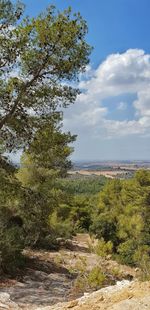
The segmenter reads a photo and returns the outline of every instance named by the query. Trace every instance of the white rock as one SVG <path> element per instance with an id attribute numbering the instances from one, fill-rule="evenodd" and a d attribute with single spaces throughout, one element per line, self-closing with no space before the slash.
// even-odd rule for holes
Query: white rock
<path id="1" fill-rule="evenodd" d="M 10 301 L 10 295 L 7 293 L 0 293 L 0 301 L 1 303 L 5 303 Z"/>

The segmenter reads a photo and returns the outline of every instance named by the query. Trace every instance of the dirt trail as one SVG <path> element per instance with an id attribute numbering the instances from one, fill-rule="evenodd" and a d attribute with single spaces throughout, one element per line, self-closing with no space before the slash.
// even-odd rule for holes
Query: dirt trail
<path id="1" fill-rule="evenodd" d="M 67 243 L 67 248 L 61 247 L 63 248 L 56 252 L 36 251 L 26 250 L 25 253 L 29 259 L 28 265 L 20 277 L 2 282 L 0 283 L 0 310 L 3 309 L 42 309 L 42 307 L 51 306 L 57 303 L 67 302 L 83 296 L 83 292 L 78 292 L 74 290 L 74 282 L 77 277 L 78 273 L 76 270 L 76 265 L 81 263 L 83 259 L 86 260 L 87 269 L 90 270 L 97 264 L 103 266 L 109 270 L 110 269 L 118 267 L 117 263 L 110 260 L 104 262 L 102 259 L 95 254 L 89 252 L 89 235 L 85 234 L 78 234 L 73 240 Z M 134 270 L 125 266 L 119 266 L 120 270 L 124 276 L 129 275 L 134 276 Z M 11 300 L 14 304 L 9 304 L 9 295 Z M 7 300 L 3 303 L 1 301 L 2 297 Z M 6 307 L 2 307 L 3 304 Z"/>

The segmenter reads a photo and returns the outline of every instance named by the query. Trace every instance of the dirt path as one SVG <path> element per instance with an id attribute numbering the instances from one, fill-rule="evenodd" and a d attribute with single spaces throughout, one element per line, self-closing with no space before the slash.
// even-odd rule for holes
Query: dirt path
<path id="1" fill-rule="evenodd" d="M 35 251 L 27 250 L 25 252 L 29 259 L 28 265 L 24 272 L 18 280 L 18 278 L 0 283 L 0 294 L 3 293 L 9 294 L 10 298 L 15 304 L 14 308 L 2 308 L 1 303 L 0 304 L 0 309 L 17 309 L 17 304 L 20 309 L 35 309 L 38 307 L 53 305 L 60 302 L 66 302 L 82 296 L 84 291 L 76 291 L 74 288 L 74 283 L 78 275 L 80 267 L 83 263 L 86 264 L 86 269 L 91 270 L 96 265 L 100 265 L 107 269 L 108 271 L 114 268 L 118 267 L 117 263 L 109 260 L 104 262 L 102 259 L 95 254 L 89 252 L 88 243 L 89 245 L 89 236 L 86 234 L 78 234 L 73 241 L 69 241 L 67 245 L 68 249 L 62 247 L 58 252 Z M 130 274 L 131 276 L 134 271 L 127 267 L 120 266 L 123 276 Z M 7 300 L 8 295 L 5 295 Z"/>

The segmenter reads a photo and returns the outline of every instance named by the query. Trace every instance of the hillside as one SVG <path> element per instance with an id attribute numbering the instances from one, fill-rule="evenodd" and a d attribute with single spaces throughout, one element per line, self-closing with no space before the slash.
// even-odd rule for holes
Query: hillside
<path id="1" fill-rule="evenodd" d="M 67 304 L 60 304 L 53 307 L 37 308 L 39 310 L 65 310 L 69 309 L 78 310 L 135 310 L 139 310 L 150 309 L 150 282 L 141 283 L 137 282 L 130 283 L 128 282 L 122 282 L 115 286 L 106 288 L 85 296 L 78 300 L 73 301 Z"/>
<path id="2" fill-rule="evenodd" d="M 149 291 L 150 287 L 150 282 L 141 283 L 137 282 L 135 269 L 126 266 L 120 265 L 113 261 L 100 258 L 96 254 L 88 252 L 88 243 L 90 239 L 87 234 L 78 234 L 70 244 L 66 247 L 63 246 L 62 249 L 56 252 L 50 252 L 26 250 L 26 255 L 29 259 L 28 266 L 22 274 L 18 274 L 16 278 L 12 278 L 1 281 L 0 286 L 0 309 L 21 310 L 21 309 L 30 310 L 59 310 L 72 309 L 77 310 L 81 309 L 86 310 L 90 309 L 95 310 L 99 309 L 119 310 L 130 309 L 126 306 L 133 306 L 131 309 L 137 310 L 138 309 L 150 309 L 150 308 L 144 308 L 145 302 L 150 305 Z M 109 277 L 115 276 L 114 277 L 113 285 L 110 286 L 110 278 L 102 285 L 102 289 L 92 292 L 94 289 L 89 290 L 86 286 L 79 290 L 76 289 L 75 283 L 83 266 L 82 262 L 86 260 L 87 264 L 83 274 L 86 274 L 87 269 L 91 270 L 95 265 L 99 264 L 105 273 L 109 274 Z M 142 305 L 141 308 L 135 308 L 135 304 L 138 299 L 138 304 Z M 114 270 L 118 270 L 118 274 L 114 276 Z M 132 281 L 128 280 L 132 278 Z"/>

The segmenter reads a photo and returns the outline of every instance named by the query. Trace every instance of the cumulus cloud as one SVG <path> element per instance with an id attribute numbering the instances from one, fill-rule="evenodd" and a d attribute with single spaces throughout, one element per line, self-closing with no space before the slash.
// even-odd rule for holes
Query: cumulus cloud
<path id="1" fill-rule="evenodd" d="M 81 89 L 82 93 L 78 96 L 76 104 L 65 111 L 65 121 L 64 123 L 66 128 L 72 130 L 80 135 L 88 133 L 95 137 L 106 138 L 122 136 L 135 135 L 147 136 L 150 132 L 150 54 L 145 54 L 143 50 L 137 49 L 130 49 L 120 55 L 119 53 L 108 56 L 106 60 L 98 66 L 98 67 L 95 71 L 89 66 L 86 73 L 82 78 L 79 84 L 79 88 Z M 126 94 L 135 94 L 137 99 L 130 103 L 135 110 L 135 114 L 132 120 L 125 119 L 121 121 L 118 119 L 111 119 L 110 112 L 108 119 L 109 106 L 104 106 L 104 101 L 113 97 L 125 95 Z M 116 110 L 125 110 L 128 103 L 120 101 Z"/>

